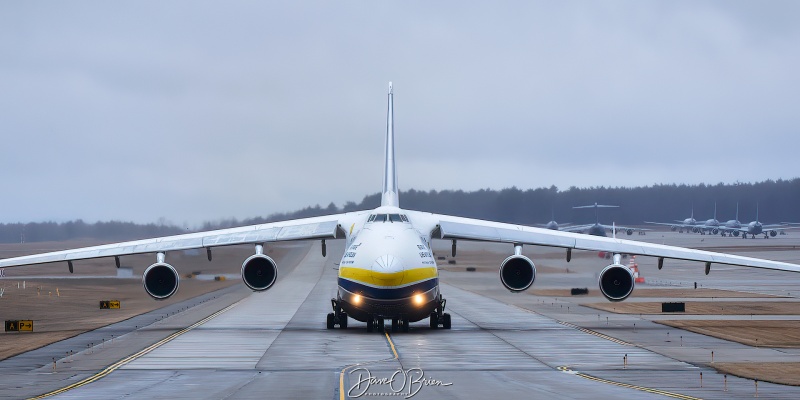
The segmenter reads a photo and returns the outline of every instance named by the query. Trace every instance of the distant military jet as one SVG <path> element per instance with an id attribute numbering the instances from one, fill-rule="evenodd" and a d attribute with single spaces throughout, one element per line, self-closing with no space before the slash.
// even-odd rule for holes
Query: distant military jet
<path id="1" fill-rule="evenodd" d="M 546 224 L 538 224 L 538 226 L 543 227 L 547 229 L 554 230 L 562 230 L 570 226 L 572 224 L 570 223 L 563 223 L 560 225 L 555 221 L 554 212 L 553 210 L 551 213 L 551 221 L 550 221 Z"/>
<path id="2" fill-rule="evenodd" d="M 717 209 L 717 204 L 715 201 L 714 207 L 714 211 L 713 218 L 709 219 L 704 222 L 699 224 L 700 225 L 699 230 L 701 234 L 711 233 L 715 235 L 720 233 L 720 229 L 721 223 L 716 219 Z M 737 205 L 737 211 L 738 209 L 738 203 Z"/>
<path id="3" fill-rule="evenodd" d="M 628 235 L 632 235 L 637 230 L 646 230 L 646 229 L 626 227 L 617 225 L 605 225 L 599 223 L 598 208 L 617 208 L 620 206 L 608 205 L 599 205 L 597 202 L 592 205 L 584 206 L 576 206 L 572 208 L 574 209 L 595 208 L 596 222 L 592 224 L 579 225 L 571 226 L 561 229 L 563 231 L 581 233 L 585 233 L 591 235 L 604 237 L 608 236 L 606 230 L 610 230 L 612 233 L 624 231 Z"/>
<path id="4" fill-rule="evenodd" d="M 675 222 L 670 223 L 645 221 L 645 223 L 650 224 L 670 226 L 672 231 L 678 231 L 683 234 L 684 230 L 688 232 L 700 233 L 700 229 L 698 226 L 698 221 L 694 218 L 693 213 L 693 206 L 692 208 L 690 217 L 683 220 L 675 220 Z"/>

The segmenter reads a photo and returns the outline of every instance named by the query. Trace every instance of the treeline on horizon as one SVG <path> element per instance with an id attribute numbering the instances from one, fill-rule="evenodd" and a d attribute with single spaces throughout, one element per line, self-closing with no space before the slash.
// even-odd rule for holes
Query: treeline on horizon
<path id="1" fill-rule="evenodd" d="M 600 223 L 630 225 L 641 225 L 646 221 L 671 222 L 689 217 L 693 207 L 695 219 L 705 220 L 713 217 L 715 202 L 717 206 L 717 220 L 724 221 L 735 218 L 737 201 L 739 205 L 739 220 L 746 223 L 756 219 L 756 204 L 759 205 L 759 220 L 768 224 L 786 221 L 800 222 L 800 178 L 788 180 L 768 180 L 763 182 L 707 185 L 665 184 L 641 187 L 600 187 L 580 188 L 574 187 L 561 191 L 556 187 L 522 190 L 514 187 L 501 190 L 484 189 L 468 192 L 459 190 L 427 191 L 407 190 L 400 193 L 400 204 L 405 209 L 423 211 L 526 225 L 545 224 L 554 217 L 557 222 L 579 224 L 595 222 L 594 209 L 573 209 L 574 206 L 597 204 L 617 205 L 621 208 L 599 209 Z M 186 229 L 164 224 L 138 224 L 114 221 L 91 224 L 79 221 L 59 223 L 0 224 L 0 242 L 7 243 L 19 242 L 24 228 L 26 242 L 55 241 L 79 238 L 96 238 L 110 241 L 135 239 L 185 233 Z M 209 230 L 371 209 L 380 206 L 380 192 L 363 197 L 361 203 L 347 202 L 341 208 L 332 203 L 325 207 L 317 205 L 292 212 L 272 214 L 266 217 L 256 217 L 242 220 L 230 219 L 204 223 L 199 230 Z"/>

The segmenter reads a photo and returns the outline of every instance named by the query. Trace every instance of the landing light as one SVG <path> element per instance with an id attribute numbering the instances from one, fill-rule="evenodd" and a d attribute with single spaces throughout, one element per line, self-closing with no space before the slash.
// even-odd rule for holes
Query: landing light
<path id="1" fill-rule="evenodd" d="M 361 296 L 357 294 L 355 294 L 352 299 L 352 302 L 355 304 L 359 304 L 361 300 Z"/>
<path id="2" fill-rule="evenodd" d="M 420 294 L 416 294 L 415 296 L 414 294 L 413 300 L 416 305 L 422 305 L 424 301 L 424 299 L 422 295 Z"/>

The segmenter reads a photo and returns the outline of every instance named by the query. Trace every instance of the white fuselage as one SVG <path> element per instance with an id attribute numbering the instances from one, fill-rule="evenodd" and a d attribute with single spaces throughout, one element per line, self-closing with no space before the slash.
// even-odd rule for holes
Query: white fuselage
<path id="1" fill-rule="evenodd" d="M 361 214 L 346 228 L 348 232 L 347 245 L 340 263 L 338 282 L 338 296 L 343 309 L 352 317 L 362 321 L 372 318 L 404 318 L 414 322 L 427 317 L 438 306 L 439 294 L 438 270 L 430 246 L 430 229 L 420 230 L 414 224 L 415 219 L 425 219 L 418 213 L 394 207 L 380 207 L 367 214 Z M 421 226 L 428 226 L 423 221 L 419 221 Z"/>

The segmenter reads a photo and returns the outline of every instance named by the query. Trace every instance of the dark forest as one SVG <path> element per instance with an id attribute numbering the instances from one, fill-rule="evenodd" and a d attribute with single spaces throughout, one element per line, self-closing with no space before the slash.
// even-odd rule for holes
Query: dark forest
<path id="1" fill-rule="evenodd" d="M 591 209 L 575 210 L 572 206 L 589 205 L 595 203 L 621 206 L 620 208 L 600 210 L 600 222 L 608 224 L 641 225 L 645 221 L 669 222 L 689 217 L 693 208 L 695 219 L 702 220 L 712 218 L 716 202 L 718 220 L 724 221 L 735 218 L 737 202 L 739 206 L 739 220 L 745 223 L 755 220 L 757 203 L 759 208 L 759 220 L 765 223 L 800 222 L 800 177 L 790 180 L 769 180 L 764 182 L 708 185 L 659 185 L 629 188 L 623 187 L 600 187 L 559 189 L 554 187 L 523 190 L 515 188 L 499 190 L 480 190 L 469 192 L 458 190 L 428 191 L 407 190 L 400 193 L 401 206 L 406 209 L 431 212 L 505 222 L 531 225 L 549 222 L 553 215 L 559 223 L 567 222 L 577 224 L 594 222 L 594 213 Z M 91 224 L 78 220 L 65 223 L 48 222 L 0 224 L 0 242 L 7 243 L 21 242 L 54 241 L 82 238 L 92 238 L 110 241 L 138 239 L 188 232 L 185 228 L 161 224 L 138 224 L 114 221 Z M 307 207 L 297 211 L 241 220 L 229 219 L 205 223 L 197 230 L 207 230 L 345 212 L 372 209 L 380 204 L 380 193 L 365 196 L 360 203 L 348 202 L 340 208 L 332 203 L 325 207 L 319 205 Z"/>

